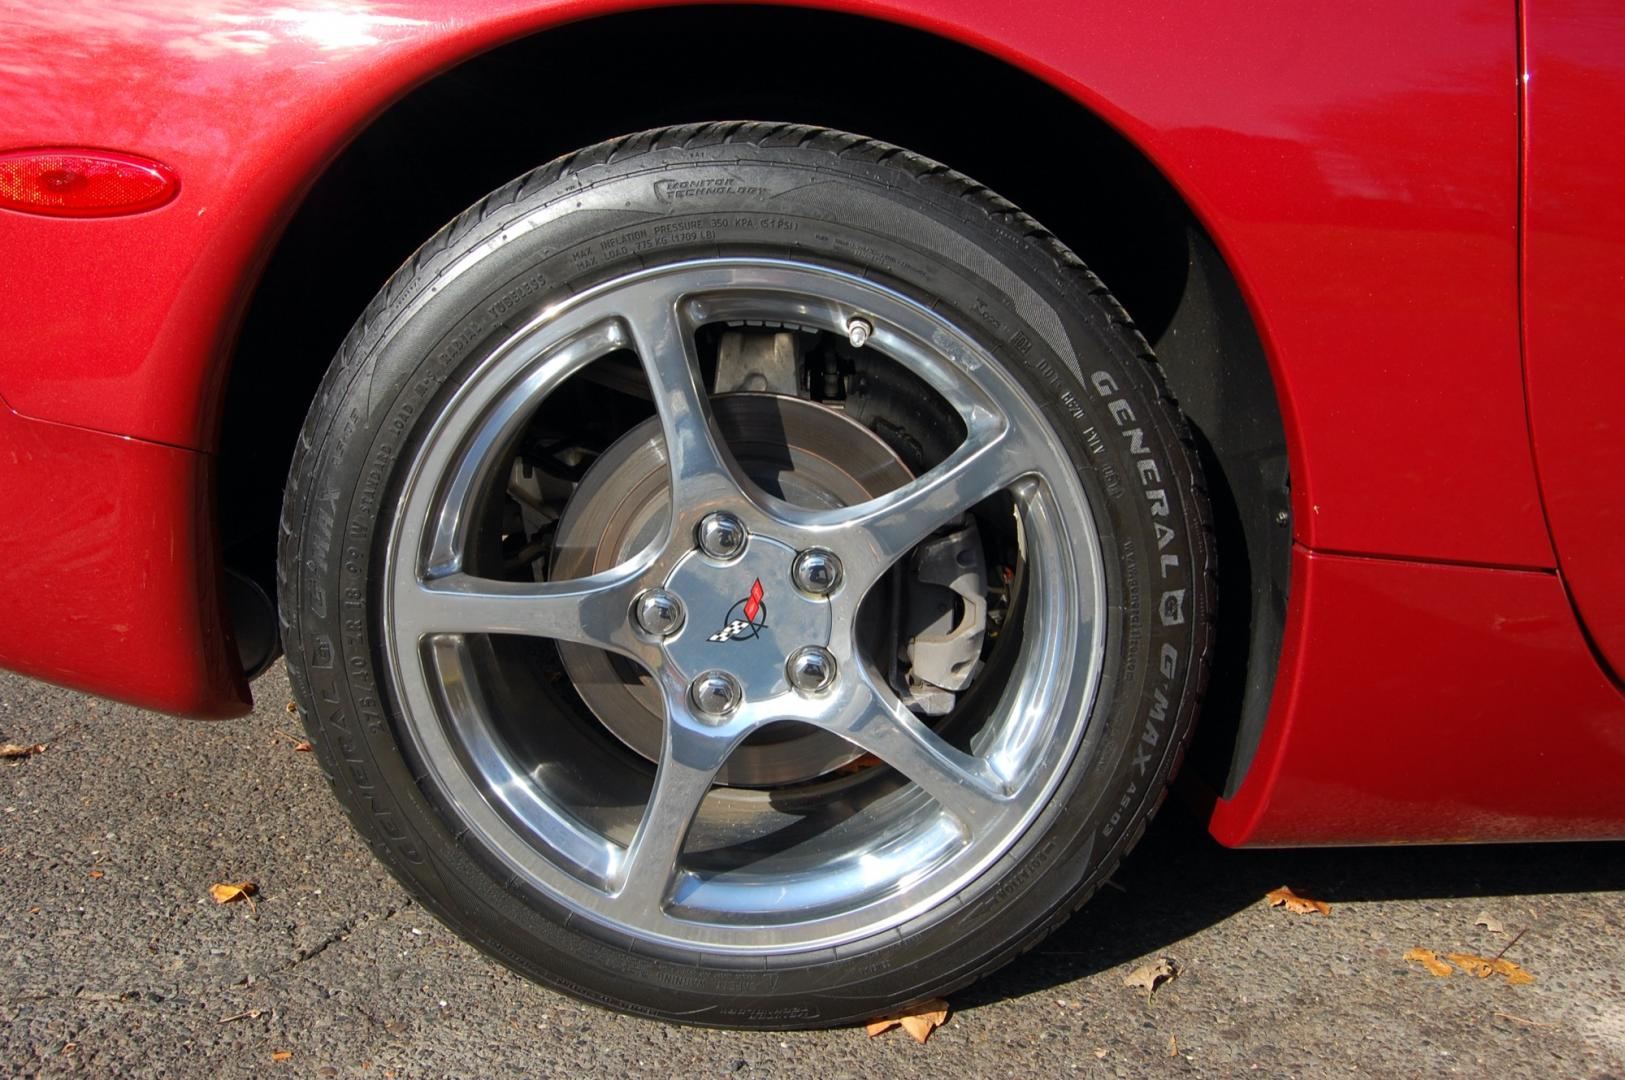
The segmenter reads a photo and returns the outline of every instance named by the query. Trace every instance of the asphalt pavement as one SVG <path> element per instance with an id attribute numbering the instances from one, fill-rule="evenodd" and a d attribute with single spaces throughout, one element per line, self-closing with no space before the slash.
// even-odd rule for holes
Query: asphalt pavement
<path id="1" fill-rule="evenodd" d="M 532 985 L 464 945 L 409 899 L 352 835 L 302 740 L 280 667 L 255 684 L 260 707 L 249 719 L 214 723 L 173 720 L 11 676 L 0 676 L 0 743 L 47 744 L 44 752 L 0 763 L 0 1075 L 357 1077 L 978 1076 L 1512 1076 L 1625 1078 L 1625 844 L 1238 852 L 1221 849 L 1177 805 L 1162 817 L 1110 886 L 1063 929 L 1001 973 L 953 997 L 951 1018 L 921 1046 L 897 1029 L 872 1040 L 861 1029 L 751 1034 L 683 1028 L 608 1013 Z M 1413 947 L 1510 959 L 1536 979 L 1516 986 L 1502 975 L 1437 977 L 1403 955 Z M 1330 916 L 1268 907 L 1264 894 L 1281 885 L 1332 904 Z M 1166 956 L 1179 973 L 1150 997 L 1124 983 L 1135 969 Z M 254 881 L 256 902 L 215 903 L 211 884 Z"/>

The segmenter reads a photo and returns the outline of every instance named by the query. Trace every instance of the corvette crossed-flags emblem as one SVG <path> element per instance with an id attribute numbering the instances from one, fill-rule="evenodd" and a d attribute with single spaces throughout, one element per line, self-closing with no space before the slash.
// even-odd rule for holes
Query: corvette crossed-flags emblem
<path id="1" fill-rule="evenodd" d="M 764 614 L 764 603 L 765 591 L 759 578 L 754 581 L 747 598 L 735 605 L 733 610 L 740 610 L 743 617 L 731 619 L 716 633 L 710 636 L 708 640 L 712 642 L 724 642 L 744 637 L 753 637 L 765 623 Z"/>

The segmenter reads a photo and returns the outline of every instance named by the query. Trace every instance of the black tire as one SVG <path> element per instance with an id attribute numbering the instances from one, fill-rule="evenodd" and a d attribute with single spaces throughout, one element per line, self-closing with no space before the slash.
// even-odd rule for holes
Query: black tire
<path id="1" fill-rule="evenodd" d="M 336 796 L 379 858 L 420 902 L 464 938 L 529 978 L 610 1008 L 687 1023 L 783 1029 L 847 1023 L 964 986 L 1036 944 L 1090 896 L 1142 834 L 1181 758 L 1206 684 L 1214 587 L 1206 502 L 1188 432 L 1147 344 L 1109 293 L 1064 245 L 1011 204 L 945 166 L 870 139 L 799 125 L 735 122 L 668 128 L 601 143 L 544 166 L 493 192 L 428 240 L 367 307 L 339 351 L 307 416 L 287 484 L 280 549 L 280 614 L 293 690 Z M 379 576 L 402 465 L 450 387 L 512 329 L 551 303 L 624 269 L 693 257 L 769 252 L 858 272 L 957 316 L 1042 405 L 1076 467 L 1097 518 L 1108 602 L 1102 675 L 1082 743 L 1053 798 L 1010 854 L 989 868 L 966 895 L 879 935 L 836 948 L 736 961 L 700 950 L 649 946 L 576 918 L 499 870 L 477 836 L 459 828 L 404 736 L 380 643 Z M 515 225 L 546 207 L 545 225 Z"/>

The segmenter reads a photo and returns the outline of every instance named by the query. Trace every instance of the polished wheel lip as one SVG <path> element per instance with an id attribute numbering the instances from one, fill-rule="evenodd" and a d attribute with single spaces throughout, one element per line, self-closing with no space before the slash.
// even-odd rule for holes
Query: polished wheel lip
<path id="1" fill-rule="evenodd" d="M 932 912 L 954 895 L 967 903 L 985 884 L 989 865 L 1021 850 L 1083 738 L 1104 660 L 1104 577 L 1091 504 L 1038 404 L 968 335 L 940 315 L 901 294 L 843 271 L 784 259 L 718 258 L 682 262 L 623 275 L 550 308 L 516 332 L 470 374 L 433 422 L 410 468 L 387 549 L 383 630 L 389 682 L 414 751 L 462 820 L 524 885 L 615 933 L 694 948 L 762 954 L 792 953 L 860 940 Z M 900 490 L 856 507 L 821 512 L 780 504 L 742 482 L 712 430 L 692 359 L 691 323 L 763 316 L 765 311 L 782 322 L 842 332 L 857 311 L 874 328 L 866 343 L 905 364 L 946 398 L 964 420 L 968 439 L 947 460 Z M 675 512 L 668 535 L 621 566 L 583 579 L 538 584 L 483 581 L 460 572 L 470 526 L 467 499 L 523 424 L 533 404 L 598 355 L 630 346 L 645 360 L 671 454 Z M 768 702 L 747 702 L 719 723 L 701 724 L 687 707 L 687 687 L 661 678 L 658 651 L 630 629 L 629 598 L 663 576 L 689 546 L 698 517 L 724 503 L 754 531 L 765 526 L 796 546 L 840 550 L 848 602 L 835 605 L 830 647 L 842 671 L 833 688 L 814 699 L 790 691 Z M 1023 644 L 988 736 L 969 755 L 947 746 L 904 709 L 856 651 L 854 621 L 863 592 L 935 525 L 998 489 L 1013 492 L 1034 581 Z M 597 645 L 631 656 L 654 671 L 667 703 L 666 749 L 648 808 L 630 845 L 617 844 L 550 802 L 482 727 L 478 689 L 459 662 L 467 633 L 529 633 Z M 760 725 L 793 718 L 832 729 L 905 772 L 931 798 L 898 829 L 831 861 L 829 872 L 792 863 L 701 875 L 677 866 L 684 830 L 717 761 Z M 889 857 L 885 889 L 865 888 L 853 865 Z M 777 888 L 782 901 L 762 910 L 759 888 Z"/>

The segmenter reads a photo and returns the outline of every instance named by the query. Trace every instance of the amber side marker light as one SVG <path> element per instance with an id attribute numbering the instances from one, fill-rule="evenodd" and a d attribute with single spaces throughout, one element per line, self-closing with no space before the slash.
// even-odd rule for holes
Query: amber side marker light
<path id="1" fill-rule="evenodd" d="M 0 208 L 56 217 L 102 217 L 137 213 L 165 205 L 178 191 L 178 179 L 172 170 L 157 161 L 118 152 L 72 148 L 47 148 L 0 152 Z"/>

